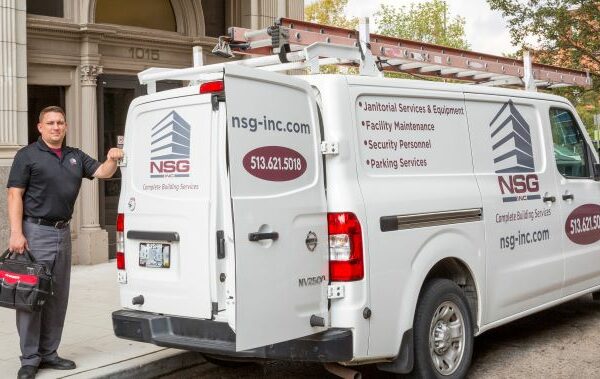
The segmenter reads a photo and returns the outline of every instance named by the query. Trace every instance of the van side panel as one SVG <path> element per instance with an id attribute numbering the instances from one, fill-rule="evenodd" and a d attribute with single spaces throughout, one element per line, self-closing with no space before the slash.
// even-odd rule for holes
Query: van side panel
<path id="1" fill-rule="evenodd" d="M 499 320 L 560 298 L 564 279 L 564 258 L 561 249 L 561 239 L 562 233 L 559 219 L 558 196 L 555 181 L 555 169 L 551 137 L 541 122 L 543 103 L 537 100 L 514 97 L 484 95 L 465 93 L 471 136 L 476 176 L 483 195 L 487 256 L 487 289 L 484 316 L 484 324 Z M 553 202 L 542 199 L 553 197 L 558 200 Z"/>
<path id="2" fill-rule="evenodd" d="M 456 258 L 465 263 L 474 274 L 476 283 L 483 283 L 484 253 L 481 248 L 484 242 L 483 223 L 481 219 L 481 197 L 474 177 L 465 107 L 462 93 L 387 87 L 351 86 L 350 91 L 354 132 L 357 137 L 355 148 L 359 183 L 365 200 L 366 218 L 369 240 L 370 307 L 372 311 L 368 355 L 373 358 L 395 356 L 398 352 L 402 336 L 412 325 L 419 292 L 427 273 L 437 262 L 445 258 Z"/>

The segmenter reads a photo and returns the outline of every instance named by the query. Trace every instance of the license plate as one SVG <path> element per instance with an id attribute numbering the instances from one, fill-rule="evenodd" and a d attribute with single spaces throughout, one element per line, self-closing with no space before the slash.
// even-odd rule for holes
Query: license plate
<path id="1" fill-rule="evenodd" d="M 170 268 L 170 244 L 154 243 L 140 243 L 139 252 L 139 265 L 143 267 L 156 268 Z"/>

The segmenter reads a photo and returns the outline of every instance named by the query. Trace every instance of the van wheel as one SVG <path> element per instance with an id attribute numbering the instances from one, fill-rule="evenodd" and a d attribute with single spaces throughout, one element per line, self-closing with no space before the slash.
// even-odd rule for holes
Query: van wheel
<path id="1" fill-rule="evenodd" d="M 242 358 L 237 358 L 239 359 L 224 356 L 208 354 L 202 354 L 206 361 L 212 364 L 222 367 L 231 368 L 235 368 L 246 367 L 252 365 L 257 362 L 249 360 L 245 360 Z"/>
<path id="2" fill-rule="evenodd" d="M 426 283 L 420 296 L 414 321 L 415 345 L 415 369 L 414 374 L 427 378 L 465 378 L 471 362 L 473 347 L 473 327 L 472 318 L 468 301 L 462 290 L 452 281 L 445 279 L 434 279 Z"/>

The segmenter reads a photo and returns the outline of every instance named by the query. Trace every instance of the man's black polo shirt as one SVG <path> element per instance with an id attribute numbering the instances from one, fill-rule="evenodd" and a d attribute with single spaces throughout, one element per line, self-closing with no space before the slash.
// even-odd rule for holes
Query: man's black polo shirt
<path id="1" fill-rule="evenodd" d="M 6 188 L 14 187 L 25 188 L 23 200 L 24 204 L 24 216 L 43 218 L 50 221 L 69 220 L 72 215 L 74 206 L 83 178 L 93 179 L 93 174 L 101 164 L 77 148 L 63 147 L 61 159 L 50 149 L 40 137 L 37 142 L 31 144 L 19 150 L 15 156 Z"/>

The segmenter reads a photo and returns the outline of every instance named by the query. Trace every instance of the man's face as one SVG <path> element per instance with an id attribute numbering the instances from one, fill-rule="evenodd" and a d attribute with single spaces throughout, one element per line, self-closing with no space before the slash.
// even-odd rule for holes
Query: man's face
<path id="1" fill-rule="evenodd" d="M 41 121 L 37 126 L 42 138 L 49 146 L 57 148 L 61 146 L 66 134 L 67 126 L 64 116 L 58 112 L 49 112 L 45 113 Z"/>

